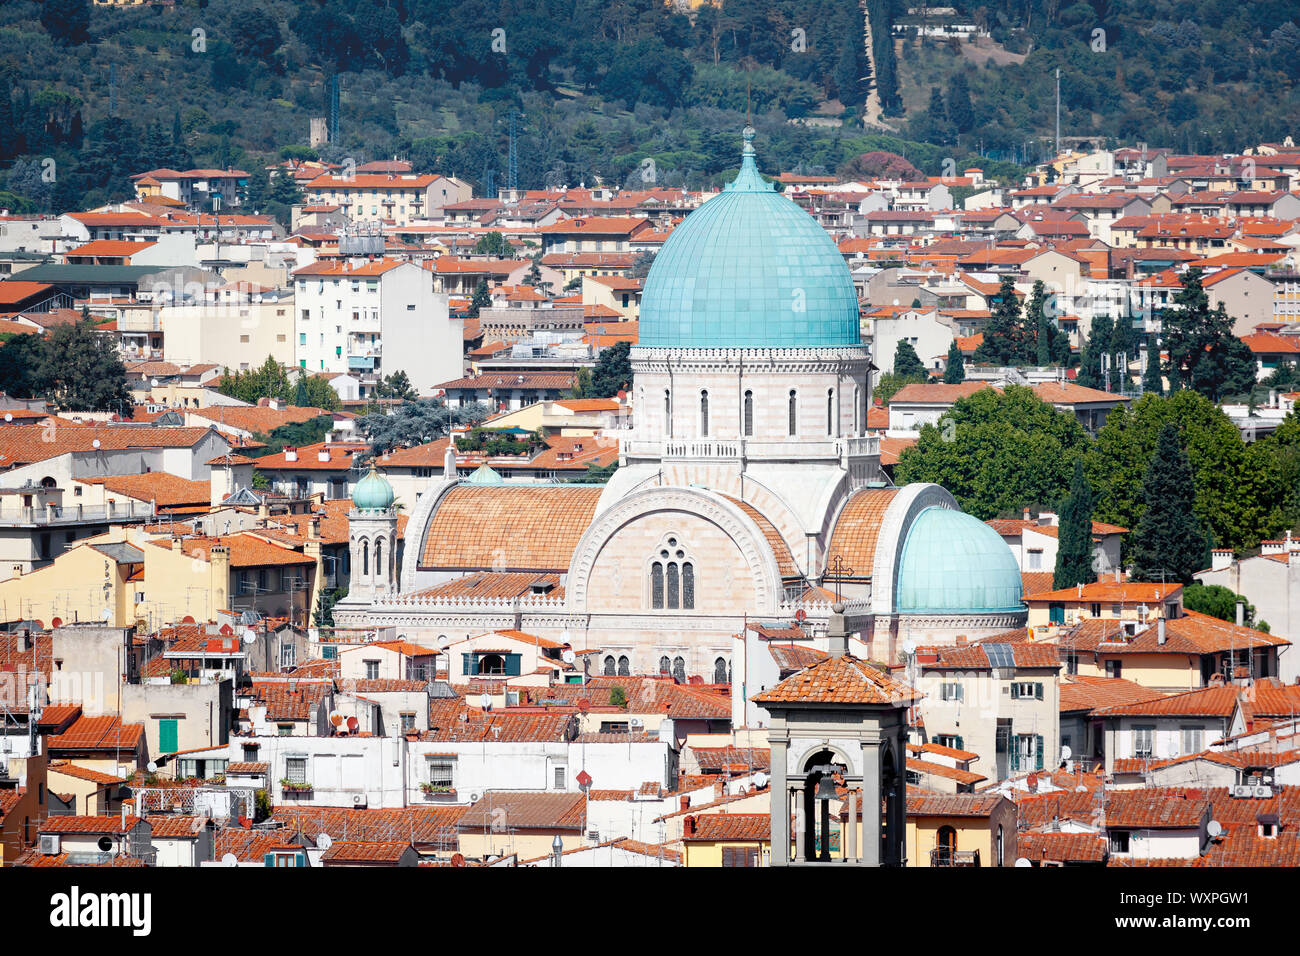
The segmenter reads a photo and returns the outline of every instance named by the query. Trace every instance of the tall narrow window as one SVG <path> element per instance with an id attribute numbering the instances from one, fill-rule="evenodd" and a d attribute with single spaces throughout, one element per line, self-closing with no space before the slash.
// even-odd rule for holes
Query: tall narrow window
<path id="1" fill-rule="evenodd" d="M 860 399 L 860 387 L 856 385 L 854 389 L 853 408 L 853 432 L 855 436 L 859 435 L 861 431 L 860 410 L 861 406 Z"/>
<path id="2" fill-rule="evenodd" d="M 834 396 L 834 389 L 828 389 L 826 403 L 826 431 L 828 436 L 835 436 Z"/>
<path id="3" fill-rule="evenodd" d="M 630 661 L 628 657 L 624 655 L 621 655 L 618 660 L 618 676 L 630 676 Z"/>
<path id="4" fill-rule="evenodd" d="M 682 609 L 694 609 L 694 582 L 693 565 L 690 561 L 682 564 Z"/>
<path id="5" fill-rule="evenodd" d="M 753 435 L 753 392 L 748 390 L 744 393 L 743 406 L 743 432 L 744 436 L 749 437 Z"/>
<path id="6" fill-rule="evenodd" d="M 362 571 L 363 577 L 369 576 L 369 546 L 368 542 L 362 541 Z"/>
<path id="7" fill-rule="evenodd" d="M 671 660 L 666 656 L 661 656 L 659 663 L 659 671 L 661 675 L 669 675 L 671 671 Z"/>
<path id="8" fill-rule="evenodd" d="M 707 390 L 702 390 L 700 400 L 700 433 L 701 437 L 708 437 L 709 433 L 709 398 Z"/>
<path id="9" fill-rule="evenodd" d="M 657 561 L 652 565 L 651 574 L 651 603 L 653 609 L 662 609 L 664 605 L 664 571 L 663 564 Z"/>
<path id="10" fill-rule="evenodd" d="M 683 658 L 679 656 L 674 658 L 672 674 L 675 680 L 680 683 L 685 683 L 686 679 L 685 670 L 685 663 Z"/>
<path id="11" fill-rule="evenodd" d="M 788 398 L 788 435 L 795 436 L 797 432 L 797 396 L 795 390 L 790 390 Z"/>
<path id="12" fill-rule="evenodd" d="M 674 561 L 667 566 L 667 607 L 670 609 L 678 609 L 680 606 L 680 594 L 679 567 Z"/>
<path id="13" fill-rule="evenodd" d="M 604 658 L 603 665 L 603 674 L 607 676 L 614 676 L 616 673 L 616 663 L 615 658 L 611 655 L 609 655 Z"/>
<path id="14" fill-rule="evenodd" d="M 664 410 L 665 418 L 664 433 L 666 437 L 672 437 L 672 417 L 671 394 L 667 388 L 664 392 Z"/>
<path id="15" fill-rule="evenodd" d="M 383 575 L 383 569 L 382 554 L 383 544 L 382 539 L 377 539 L 375 545 L 375 575 L 378 577 Z"/>
<path id="16" fill-rule="evenodd" d="M 715 660 L 714 679 L 715 684 L 728 683 L 728 670 L 725 658 L 720 657 Z"/>

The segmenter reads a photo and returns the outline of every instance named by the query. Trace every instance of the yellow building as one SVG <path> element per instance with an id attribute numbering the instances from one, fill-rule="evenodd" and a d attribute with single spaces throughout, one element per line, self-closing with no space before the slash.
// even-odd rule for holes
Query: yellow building
<path id="1" fill-rule="evenodd" d="M 1113 619 L 1141 622 L 1151 621 L 1163 614 L 1170 618 L 1180 616 L 1182 607 L 1182 587 L 1178 584 L 1102 581 L 1065 589 L 1043 592 L 1026 596 L 1025 602 L 1029 609 L 1027 625 L 1031 628 L 1066 625 L 1072 626 L 1086 619 Z"/>
<path id="2" fill-rule="evenodd" d="M 1012 866 L 1016 858 L 1017 824 L 1016 805 L 1001 794 L 963 794 L 943 795 L 915 792 L 908 795 L 906 821 L 906 865 L 910 867 L 961 866 Z"/>
<path id="3" fill-rule="evenodd" d="M 559 838 L 564 852 L 583 847 L 586 797 L 583 793 L 490 791 L 465 811 L 458 823 L 458 844 L 460 853 L 467 859 L 485 860 L 514 855 L 520 860 L 537 859 L 553 852 L 555 839 Z"/>
<path id="4" fill-rule="evenodd" d="M 723 812 L 687 816 L 683 832 L 684 862 L 685 867 L 766 867 L 770 865 L 771 844 L 770 837 L 771 818 L 769 814 Z"/>

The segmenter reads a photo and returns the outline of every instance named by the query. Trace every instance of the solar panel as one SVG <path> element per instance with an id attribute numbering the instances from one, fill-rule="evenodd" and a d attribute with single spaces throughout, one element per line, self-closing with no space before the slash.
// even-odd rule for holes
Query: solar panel
<path id="1" fill-rule="evenodd" d="M 998 669 L 1009 669 L 1014 668 L 1014 656 L 1011 646 L 1007 644 L 982 644 L 992 667 Z"/>

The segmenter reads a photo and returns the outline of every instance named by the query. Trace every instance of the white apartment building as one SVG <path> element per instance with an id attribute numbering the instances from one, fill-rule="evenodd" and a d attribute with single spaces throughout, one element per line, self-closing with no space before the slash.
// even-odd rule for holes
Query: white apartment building
<path id="1" fill-rule="evenodd" d="M 349 373 L 361 381 L 360 394 L 365 398 L 380 378 L 404 370 L 417 391 L 428 392 L 437 384 L 461 377 L 463 369 L 463 320 L 449 316 L 448 296 L 434 292 L 434 273 L 410 262 L 383 259 L 368 261 L 321 261 L 295 271 L 295 359 L 299 367 L 309 372 Z"/>
<path id="2" fill-rule="evenodd" d="M 164 358 L 181 366 L 203 363 L 215 364 L 232 372 L 258 368 L 270 355 L 284 367 L 296 364 L 295 346 L 294 296 L 290 292 L 267 290 L 239 296 L 235 298 L 190 305 L 168 306 L 160 310 L 159 319 L 164 337 Z"/>

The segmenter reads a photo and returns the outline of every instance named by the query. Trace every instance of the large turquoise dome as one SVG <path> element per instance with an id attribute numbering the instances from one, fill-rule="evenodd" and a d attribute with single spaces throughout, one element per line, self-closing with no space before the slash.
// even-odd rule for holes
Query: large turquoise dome
<path id="1" fill-rule="evenodd" d="M 647 275 L 640 309 L 639 346 L 682 349 L 727 348 L 797 348 L 860 345 L 859 305 L 851 274 L 836 244 L 811 216 L 764 181 L 758 173 L 752 144 L 753 130 L 746 127 L 743 164 L 735 180 L 693 212 L 671 234 Z"/>
<path id="2" fill-rule="evenodd" d="M 385 511 L 391 507 L 395 499 L 395 493 L 390 483 L 372 468 L 371 472 L 360 480 L 355 487 L 352 499 L 354 508 L 359 511 Z"/>
<path id="3" fill-rule="evenodd" d="M 906 533 L 896 587 L 896 611 L 902 613 L 969 614 L 1023 612 L 1021 575 L 1015 557 L 1000 535 L 984 522 L 963 512 L 940 507 L 928 507 L 917 516 Z"/>

